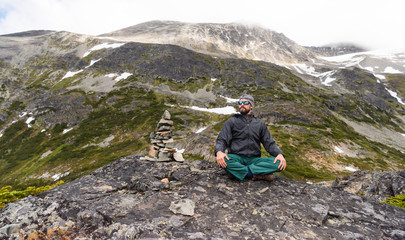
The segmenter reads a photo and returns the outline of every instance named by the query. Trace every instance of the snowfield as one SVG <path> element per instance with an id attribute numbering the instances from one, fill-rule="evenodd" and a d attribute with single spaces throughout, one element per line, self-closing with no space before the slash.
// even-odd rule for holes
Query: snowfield
<path id="1" fill-rule="evenodd" d="M 126 43 L 103 43 L 98 45 L 97 45 L 93 47 L 88 51 L 84 53 L 83 58 L 87 56 L 93 52 L 93 51 L 97 51 L 98 50 L 111 48 L 115 49 L 113 48 L 118 48 L 124 45 Z"/>

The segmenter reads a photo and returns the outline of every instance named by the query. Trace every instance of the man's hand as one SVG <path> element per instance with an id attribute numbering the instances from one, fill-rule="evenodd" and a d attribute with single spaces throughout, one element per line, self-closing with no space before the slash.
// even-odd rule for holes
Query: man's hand
<path id="1" fill-rule="evenodd" d="M 283 155 L 281 154 L 280 154 L 275 158 L 274 163 L 276 163 L 279 159 L 280 161 L 280 163 L 278 167 L 281 171 L 285 170 L 286 166 L 286 161 Z"/>
<path id="2" fill-rule="evenodd" d="M 229 159 L 227 155 L 228 154 L 223 153 L 222 151 L 218 151 L 216 154 L 217 160 L 218 165 L 222 168 L 226 168 L 227 165 L 225 161 L 225 157 L 228 161 Z"/>

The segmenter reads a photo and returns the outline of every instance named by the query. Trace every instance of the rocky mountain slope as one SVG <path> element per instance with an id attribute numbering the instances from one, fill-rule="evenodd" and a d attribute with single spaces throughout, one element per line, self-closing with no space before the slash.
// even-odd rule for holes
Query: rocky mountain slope
<path id="1" fill-rule="evenodd" d="M 344 55 L 348 54 L 360 52 L 364 52 L 368 51 L 364 48 L 352 44 L 346 43 L 348 44 L 341 43 L 343 44 L 332 44 L 319 47 L 312 46 L 310 47 L 305 47 L 315 52 L 319 55 L 324 56 L 329 56 L 327 57 L 334 56 Z"/>
<path id="2" fill-rule="evenodd" d="M 405 235 L 405 213 L 403 209 L 339 190 L 278 177 L 271 183 L 263 181 L 247 181 L 239 182 L 231 178 L 214 164 L 203 160 L 179 162 L 154 162 L 144 161 L 134 156 L 128 156 L 97 170 L 86 176 L 38 195 L 29 197 L 7 205 L 0 213 L 0 239 L 39 239 L 43 237 L 50 239 L 403 239 Z M 405 178 L 404 171 L 390 174 L 403 182 Z M 387 188 L 401 182 L 395 181 L 390 185 L 383 182 L 378 182 Z"/>
<path id="3" fill-rule="evenodd" d="M 174 120 L 174 147 L 184 152 L 185 159 L 213 161 L 212 153 L 215 140 L 223 124 L 235 110 L 235 100 L 246 91 L 256 97 L 255 114 L 265 121 L 277 142 L 287 156 L 288 168 L 282 176 L 305 181 L 332 180 L 356 170 L 399 170 L 404 168 L 405 134 L 404 106 L 401 102 L 405 93 L 404 75 L 400 67 L 402 56 L 400 52 L 390 59 L 363 53 L 357 53 L 340 61 L 322 58 L 281 35 L 258 27 L 244 27 L 240 25 L 194 24 L 151 22 L 104 36 L 86 36 L 66 32 L 36 31 L 0 36 L 0 186 L 11 185 L 22 188 L 28 185 L 44 185 L 61 178 L 67 181 L 71 181 L 113 161 L 118 158 L 130 155 L 146 155 L 150 144 L 149 136 L 165 110 L 169 110 Z M 185 48 L 177 45 L 133 42 L 133 36 L 160 35 L 167 36 L 181 30 L 186 33 L 175 35 L 185 39 L 197 35 L 193 33 L 205 32 L 200 37 L 214 36 L 214 40 L 207 41 L 217 49 L 214 53 L 204 49 L 201 54 L 194 43 Z M 268 61 L 255 61 L 252 52 L 242 50 L 249 40 L 266 42 L 258 52 L 271 56 Z M 228 37 L 227 47 L 237 52 L 225 51 L 218 39 L 225 42 Z M 276 61 L 283 61 L 283 66 L 269 62 L 273 56 Z M 369 64 L 378 62 L 380 67 L 371 69 Z M 389 65 L 395 60 L 398 67 Z"/>
<path id="4" fill-rule="evenodd" d="M 253 25 L 249 26 L 240 24 L 212 24 L 208 23 L 202 24 L 197 24 L 169 21 L 153 21 L 140 24 L 100 36 L 106 37 L 120 41 L 131 41 L 148 43 L 169 44 L 173 44 L 202 53 L 219 57 L 244 58 L 272 62 L 278 64 L 292 63 L 306 61 L 315 57 L 312 51 L 310 51 L 289 39 L 281 33 L 279 33 Z"/>

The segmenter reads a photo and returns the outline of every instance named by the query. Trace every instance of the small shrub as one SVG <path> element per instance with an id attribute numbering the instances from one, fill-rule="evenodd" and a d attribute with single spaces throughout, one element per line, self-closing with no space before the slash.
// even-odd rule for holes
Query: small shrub
<path id="1" fill-rule="evenodd" d="M 405 209 L 405 194 L 400 194 L 402 195 L 399 195 L 392 197 L 386 199 L 385 201 L 380 201 L 384 203 L 385 203 L 398 207 Z"/>
<path id="2" fill-rule="evenodd" d="M 19 101 L 14 101 L 10 106 L 8 110 L 10 111 L 14 111 L 22 109 L 24 109 L 24 107 L 25 107 L 23 102 Z"/>
<path id="3" fill-rule="evenodd" d="M 58 182 L 52 185 L 43 186 L 39 187 L 35 187 L 31 186 L 26 188 L 25 190 L 19 191 L 15 190 L 11 191 L 12 187 L 10 186 L 6 186 L 2 188 L 0 188 L 0 208 L 4 208 L 7 203 L 15 201 L 21 198 L 27 197 L 27 196 L 31 195 L 35 195 L 41 193 L 45 191 L 53 188 L 56 186 L 64 184 L 64 182 L 62 181 L 58 181 Z"/>

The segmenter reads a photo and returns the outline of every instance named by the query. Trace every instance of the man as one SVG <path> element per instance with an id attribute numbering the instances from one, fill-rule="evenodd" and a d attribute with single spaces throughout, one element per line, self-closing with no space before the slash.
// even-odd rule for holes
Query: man
<path id="1" fill-rule="evenodd" d="M 263 180 L 272 181 L 274 177 L 272 173 L 285 170 L 286 166 L 286 161 L 281 150 L 277 146 L 264 122 L 256 118 L 252 112 L 254 105 L 254 99 L 251 95 L 245 94 L 238 101 L 240 114 L 236 114 L 226 121 L 216 140 L 215 153 L 218 165 L 241 181 L 245 178 L 252 178 L 255 180 Z M 276 158 L 261 158 L 261 144 L 263 144 L 265 150 Z M 227 148 L 228 154 L 224 153 Z"/>

